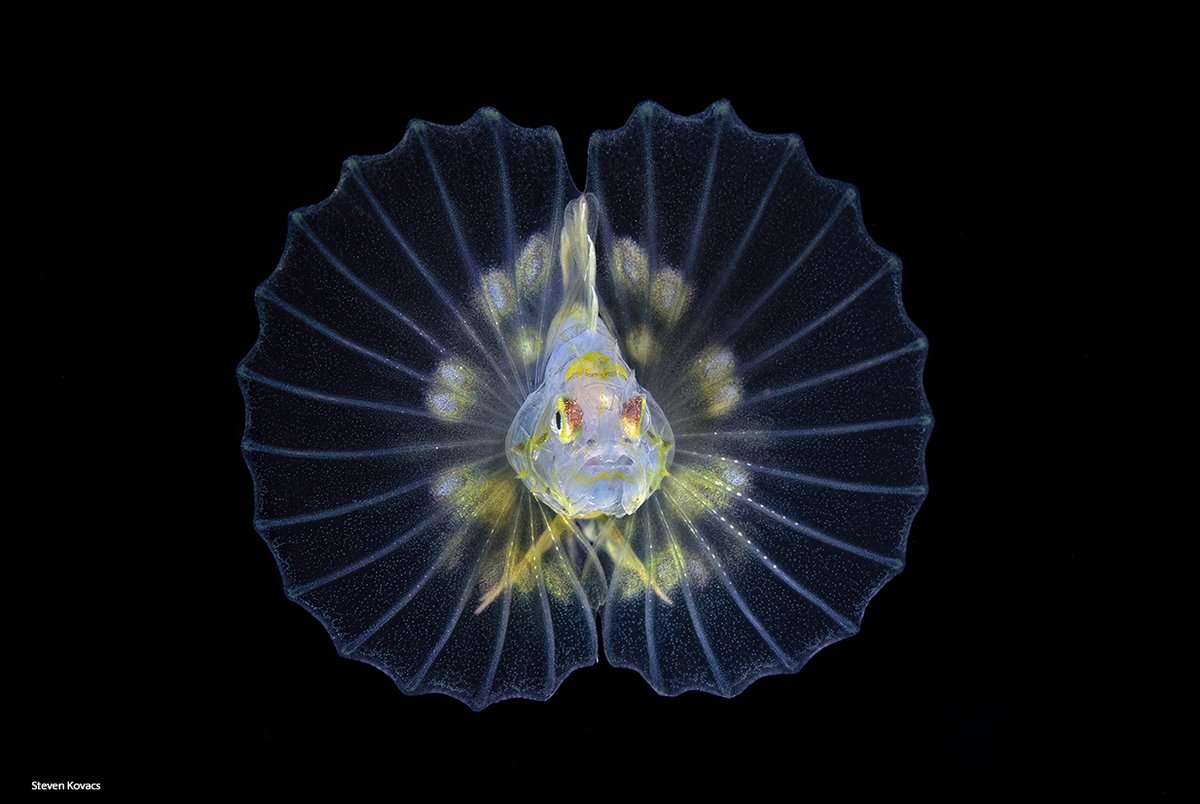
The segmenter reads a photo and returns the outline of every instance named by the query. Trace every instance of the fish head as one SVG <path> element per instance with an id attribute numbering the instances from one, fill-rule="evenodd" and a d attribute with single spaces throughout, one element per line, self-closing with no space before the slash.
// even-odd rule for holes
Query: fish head
<path id="1" fill-rule="evenodd" d="M 605 515 L 619 517 L 634 513 L 658 488 L 674 458 L 674 438 L 665 414 L 621 359 L 592 354 L 572 362 L 558 377 L 551 377 L 529 397 L 518 414 L 509 433 L 508 457 L 519 475 L 538 498 L 558 512 L 576 520 Z"/>

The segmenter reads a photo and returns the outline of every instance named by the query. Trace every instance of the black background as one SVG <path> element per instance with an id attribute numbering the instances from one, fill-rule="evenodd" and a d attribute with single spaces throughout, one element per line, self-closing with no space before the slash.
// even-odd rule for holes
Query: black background
<path id="1" fill-rule="evenodd" d="M 113 223 L 68 277 L 46 267 L 36 278 L 60 303 L 44 339 L 44 410 L 56 423 L 44 467 L 52 528 L 40 534 L 33 558 L 19 565 L 35 601 L 21 613 L 30 716 L 19 719 L 28 780 L 101 779 L 108 790 L 143 788 L 152 779 L 187 787 L 383 787 L 405 796 L 415 778 L 550 796 L 549 778 L 565 773 L 575 790 L 776 783 L 795 794 L 832 780 L 846 790 L 903 779 L 979 792 L 1030 778 L 1101 783 L 1112 745 L 1126 746 L 1124 767 L 1154 767 L 1159 734 L 1135 730 L 1161 692 L 1130 695 L 1118 668 L 1131 635 L 1118 636 L 1102 577 L 1104 445 L 1095 436 L 1115 357 L 1094 338 L 1104 312 L 1097 281 L 1063 236 L 1079 140 L 1063 120 L 1094 114 L 1091 95 L 1032 84 L 969 52 L 948 53 L 925 68 L 887 59 L 868 65 L 852 50 L 831 65 L 762 58 L 748 42 L 736 62 L 669 58 L 608 73 L 601 65 L 522 63 L 512 54 L 480 56 L 466 66 L 401 56 L 363 82 L 307 51 L 252 70 L 218 60 L 220 78 L 192 70 L 166 99 L 144 90 L 123 106 L 141 121 L 98 175 L 108 189 L 91 200 Z M 479 713 L 442 696 L 405 697 L 374 668 L 339 658 L 319 623 L 284 597 L 274 561 L 252 526 L 252 487 L 239 448 L 244 412 L 233 369 L 257 337 L 253 292 L 283 251 L 287 212 L 328 196 L 346 156 L 389 151 L 412 118 L 457 124 L 489 104 L 520 125 L 557 127 L 577 184 L 583 182 L 589 133 L 621 126 L 639 101 L 652 98 L 676 113 L 694 114 L 724 97 L 752 130 L 800 134 L 817 172 L 857 185 L 869 234 L 903 259 L 905 307 L 931 343 L 925 381 L 936 422 L 927 457 L 931 493 L 912 526 L 907 569 L 874 599 L 857 636 L 823 650 L 796 675 L 762 679 L 732 700 L 693 693 L 662 699 L 635 673 L 600 665 L 574 672 L 549 702 L 504 701 Z M 105 86 L 87 87 L 79 130 L 92 130 Z"/>

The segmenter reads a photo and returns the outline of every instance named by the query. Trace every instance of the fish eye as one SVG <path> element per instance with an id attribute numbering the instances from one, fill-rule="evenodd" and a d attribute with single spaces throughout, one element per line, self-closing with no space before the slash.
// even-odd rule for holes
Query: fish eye
<path id="1" fill-rule="evenodd" d="M 623 406 L 621 415 L 622 425 L 625 435 L 631 440 L 637 440 L 641 438 L 646 407 L 645 398 L 641 395 L 637 395 L 626 401 Z"/>
<path id="2" fill-rule="evenodd" d="M 556 410 L 550 427 L 558 436 L 560 441 L 565 444 L 569 444 L 574 440 L 582 426 L 583 418 L 583 413 L 582 409 L 575 400 L 565 397 L 559 397 L 556 403 Z"/>

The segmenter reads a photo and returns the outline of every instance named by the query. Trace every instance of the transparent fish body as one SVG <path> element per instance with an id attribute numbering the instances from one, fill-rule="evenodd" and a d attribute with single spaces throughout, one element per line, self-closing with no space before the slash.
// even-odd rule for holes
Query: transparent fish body
<path id="1" fill-rule="evenodd" d="M 633 514 L 659 487 L 673 460 L 675 438 L 665 415 L 621 355 L 619 343 L 599 315 L 594 279 L 596 259 L 589 199 L 583 196 L 567 205 L 560 250 L 566 297 L 547 334 L 542 384 L 529 395 L 510 427 L 506 445 L 510 463 L 537 498 L 566 519 L 589 519 L 605 516 L 620 517 Z"/>
<path id="2" fill-rule="evenodd" d="M 933 421 L 920 383 L 927 343 L 903 312 L 899 260 L 873 243 L 864 230 L 854 188 L 816 175 L 797 137 L 752 133 L 723 101 L 690 118 L 644 103 L 622 129 L 592 136 L 585 195 L 574 188 L 554 130 L 519 128 L 488 108 L 458 127 L 415 122 L 392 153 L 349 161 L 331 198 L 294 214 L 279 267 L 257 292 L 262 332 L 238 371 L 248 408 L 244 452 L 255 480 L 256 526 L 276 556 L 288 595 L 321 619 L 342 654 L 380 667 L 407 693 L 442 692 L 479 708 L 506 697 L 547 698 L 573 669 L 597 662 L 599 626 L 609 663 L 638 670 L 663 695 L 695 689 L 732 696 L 761 675 L 795 671 L 820 648 L 856 632 L 869 599 L 902 568 L 909 526 L 925 495 L 924 449 Z"/>

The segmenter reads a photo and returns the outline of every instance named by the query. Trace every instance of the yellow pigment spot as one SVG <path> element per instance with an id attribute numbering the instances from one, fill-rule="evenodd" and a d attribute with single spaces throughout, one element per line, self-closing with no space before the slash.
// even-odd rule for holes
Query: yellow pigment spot
<path id="1" fill-rule="evenodd" d="M 475 517 L 489 524 L 502 524 L 510 521 L 510 514 L 518 499 L 516 481 L 511 474 L 499 473 L 482 480 L 478 490 L 478 503 L 474 511 Z"/>
<path id="2" fill-rule="evenodd" d="M 735 365 L 735 360 L 732 352 L 728 349 L 720 347 L 713 347 L 702 353 L 696 362 L 696 366 L 705 379 L 714 380 L 724 379 L 732 376 Z"/>
<path id="3" fill-rule="evenodd" d="M 684 564 L 673 550 L 661 549 L 653 552 L 648 564 L 648 574 L 652 584 L 657 588 L 670 591 L 675 589 L 680 583 L 685 571 Z"/>
<path id="4" fill-rule="evenodd" d="M 481 280 L 482 290 L 481 296 L 483 304 L 495 318 L 502 318 L 510 314 L 515 310 L 516 304 L 513 286 L 511 281 L 505 273 L 498 271 L 493 271 L 484 275 Z"/>
<path id="5" fill-rule="evenodd" d="M 605 379 L 615 375 L 623 379 L 628 379 L 628 372 L 624 366 L 600 352 L 590 352 L 571 362 L 566 370 L 565 377 L 566 381 L 579 376 Z"/>
<path id="6" fill-rule="evenodd" d="M 612 269 L 620 283 L 628 289 L 644 292 L 649 278 L 649 261 L 645 250 L 632 240 L 628 238 L 622 238 L 614 244 L 612 259 Z"/>
<path id="7" fill-rule="evenodd" d="M 518 482 L 510 470 L 485 473 L 467 466 L 459 466 L 443 472 L 431 483 L 431 492 L 436 499 L 451 507 L 461 518 L 477 520 L 489 528 L 507 522 L 517 501 Z"/>
<path id="8" fill-rule="evenodd" d="M 511 339 L 512 350 L 523 365 L 532 365 L 540 356 L 543 343 L 543 339 L 540 333 L 529 327 L 521 327 Z"/>
<path id="9" fill-rule="evenodd" d="M 545 527 L 540 532 L 534 531 L 522 524 L 517 534 L 486 560 L 480 574 L 479 587 L 483 591 L 475 613 L 482 613 L 507 589 L 527 594 L 536 589 L 540 577 L 548 593 L 555 598 L 564 599 L 575 593 L 572 577 L 564 574 L 572 571 L 563 562 L 543 561 L 543 556 L 555 548 L 556 542 L 573 533 L 572 525 L 562 514 L 545 522 Z M 522 544 L 528 544 L 528 548 L 522 549 Z"/>
<path id="10" fill-rule="evenodd" d="M 723 416 L 735 410 L 742 398 L 741 387 L 735 382 L 731 382 L 714 389 L 709 398 L 710 403 L 708 411 L 714 417 Z"/>
<path id="11" fill-rule="evenodd" d="M 457 528 L 448 535 L 439 560 L 443 567 L 456 567 L 470 551 L 478 549 L 478 540 L 487 536 L 489 546 L 479 571 L 479 601 L 474 613 L 481 613 L 504 593 L 537 594 L 540 587 L 556 599 L 569 599 L 576 594 L 577 582 L 571 565 L 562 557 L 560 543 L 576 532 L 570 520 L 562 516 L 533 518 L 522 515 L 518 509 L 522 501 L 520 481 L 514 479 L 510 470 L 482 471 L 475 465 L 468 464 L 452 468 L 438 475 L 430 485 L 435 499 L 447 506 L 457 515 Z"/>
<path id="12" fill-rule="evenodd" d="M 426 397 L 426 405 L 433 415 L 445 421 L 461 421 L 465 414 L 466 407 L 462 401 L 451 394 L 435 390 Z"/>
<path id="13" fill-rule="evenodd" d="M 449 422 L 455 422 L 463 420 L 475 403 L 477 397 L 476 390 L 478 386 L 477 375 L 467 364 L 455 358 L 440 361 L 432 376 L 432 381 L 425 398 L 426 407 L 436 418 Z"/>
<path id="14" fill-rule="evenodd" d="M 740 382 L 736 376 L 736 361 L 731 351 L 723 347 L 713 347 L 704 351 L 697 359 L 693 366 L 693 379 L 698 386 L 697 390 L 707 403 L 707 413 L 713 417 L 724 416 L 736 409 L 742 399 L 742 392 Z"/>
<path id="15" fill-rule="evenodd" d="M 518 291 L 523 294 L 528 294 L 540 288 L 548 276 L 552 259 L 551 247 L 549 242 L 542 234 L 535 234 L 529 240 L 518 257 L 515 267 L 516 282 Z"/>
<path id="16" fill-rule="evenodd" d="M 658 343 L 648 327 L 642 326 L 630 331 L 624 343 L 624 352 L 636 363 L 645 366 L 657 361 L 659 354 L 659 348 Z"/>
<path id="17" fill-rule="evenodd" d="M 651 287 L 651 303 L 654 311 L 668 327 L 673 327 L 679 320 L 691 302 L 692 288 L 684 282 L 682 274 L 674 269 L 668 268 L 656 272 Z"/>
<path id="18" fill-rule="evenodd" d="M 463 489 L 466 484 L 466 472 L 460 468 L 456 468 L 437 477 L 431 486 L 431 490 L 435 498 L 444 499 L 451 497 Z"/>
<path id="19" fill-rule="evenodd" d="M 467 390 L 471 378 L 470 374 L 464 365 L 448 361 L 442 361 L 435 371 L 436 380 L 450 389 L 461 393 Z"/>
<path id="20" fill-rule="evenodd" d="M 613 577 L 617 594 L 622 597 L 642 596 L 647 586 L 665 603 L 669 605 L 673 603 L 668 594 L 675 584 L 669 582 L 664 586 L 656 582 L 655 576 L 663 573 L 654 573 L 638 556 L 629 543 L 630 525 L 626 525 L 626 532 L 622 532 L 610 517 L 600 523 L 595 543 L 597 550 L 603 550 L 611 556 L 616 567 Z M 633 521 L 627 518 L 626 522 Z"/>
<path id="21" fill-rule="evenodd" d="M 749 480 L 749 473 L 739 465 L 717 459 L 709 459 L 703 462 L 697 462 L 677 466 L 670 482 L 672 500 L 686 516 L 694 520 L 714 511 L 719 511 L 727 507 L 735 496 L 746 492 Z"/>
<path id="22" fill-rule="evenodd" d="M 749 478 L 749 473 L 739 465 L 735 464 L 727 464 L 722 466 L 718 474 L 721 480 L 731 487 L 736 491 L 740 491 L 747 485 Z"/>

